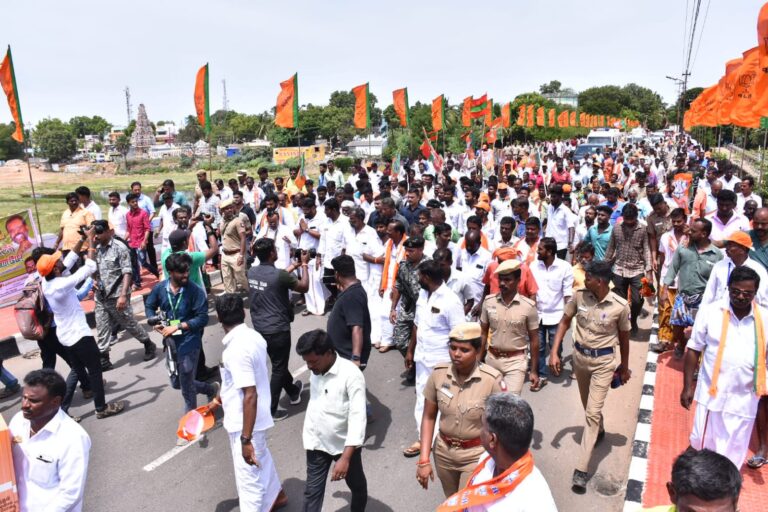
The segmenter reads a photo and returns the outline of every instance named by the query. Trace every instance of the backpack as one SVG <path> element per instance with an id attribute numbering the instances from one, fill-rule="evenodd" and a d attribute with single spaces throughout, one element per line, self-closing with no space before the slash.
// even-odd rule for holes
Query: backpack
<path id="1" fill-rule="evenodd" d="M 14 314 L 16 322 L 22 336 L 27 339 L 32 340 L 42 340 L 46 335 L 51 324 L 52 315 L 46 308 L 40 279 L 38 279 L 24 286 L 21 296 L 14 307 Z"/>

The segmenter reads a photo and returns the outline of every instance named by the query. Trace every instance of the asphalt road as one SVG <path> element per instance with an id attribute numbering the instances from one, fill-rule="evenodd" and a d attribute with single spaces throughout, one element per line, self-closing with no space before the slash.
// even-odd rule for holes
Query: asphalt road
<path id="1" fill-rule="evenodd" d="M 83 417 L 82 424 L 91 436 L 92 444 L 84 510 L 122 512 L 171 510 L 225 512 L 239 510 L 228 439 L 219 422 L 204 440 L 181 449 L 175 448 L 175 432 L 184 407 L 180 392 L 170 387 L 162 358 L 142 362 L 142 345 L 122 332 L 121 341 L 113 347 L 112 358 L 116 368 L 106 374 L 108 400 L 127 400 L 127 410 L 117 417 L 97 421 L 91 403 L 84 403 L 79 393 L 70 412 Z M 523 396 L 531 403 L 535 414 L 534 455 L 536 463 L 548 481 L 560 511 L 621 511 L 635 428 L 647 347 L 645 341 L 631 343 L 632 380 L 625 386 L 610 392 L 604 411 L 607 436 L 594 454 L 588 491 L 583 497 L 572 493 L 569 486 L 584 420 L 576 383 L 563 375 L 535 394 L 525 389 Z M 370 511 L 431 511 L 444 499 L 437 480 L 425 492 L 415 481 L 415 460 L 402 457 L 402 450 L 418 438 L 413 411 L 415 391 L 401 382 L 402 358 L 396 351 L 383 354 L 374 351 L 365 375 L 375 420 L 369 427 L 363 457 L 368 482 Z M 306 462 L 300 438 L 309 386 L 305 387 L 303 404 L 291 407 L 284 396 L 281 403 L 291 414 L 269 431 L 269 444 L 290 502 L 285 511 L 301 511 Z M 209 366 L 219 361 L 223 332 L 212 309 L 209 323 L 203 340 Z M 344 482 L 328 482 L 324 507 L 326 511 L 348 510 L 350 494 Z M 40 357 L 18 357 L 3 363 L 17 378 L 40 366 Z M 325 326 L 326 318 L 297 316 L 293 326 L 293 340 L 307 330 Z M 19 395 L 0 403 L 0 410 L 7 422 L 20 409 Z M 299 356 L 292 354 L 290 368 L 306 383 L 309 377 Z M 651 319 L 641 319 L 640 340 L 647 340 Z M 571 348 L 565 343 L 566 365 Z M 64 363 L 59 361 L 58 371 L 66 372 Z M 205 402 L 205 396 L 199 395 L 199 406 Z"/>

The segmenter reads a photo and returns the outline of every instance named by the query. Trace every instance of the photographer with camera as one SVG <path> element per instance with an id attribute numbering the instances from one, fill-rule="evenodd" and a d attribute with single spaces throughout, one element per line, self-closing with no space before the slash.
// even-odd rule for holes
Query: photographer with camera
<path id="1" fill-rule="evenodd" d="M 133 317 L 133 311 L 130 301 L 132 278 L 131 250 L 124 240 L 116 238 L 107 221 L 98 219 L 92 223 L 96 245 L 96 255 L 97 275 L 94 292 L 97 341 L 101 357 L 102 372 L 110 370 L 113 366 L 110 360 L 110 335 L 114 326 L 118 325 L 126 330 L 144 345 L 144 362 L 153 359 L 157 348 Z"/>
<path id="2" fill-rule="evenodd" d="M 279 269 L 285 269 L 290 265 L 292 253 L 291 247 L 298 243 L 291 229 L 284 224 L 280 223 L 280 217 L 276 209 L 266 211 L 267 225 L 259 231 L 256 239 L 268 238 L 273 240 L 275 248 L 277 252 L 277 259 L 274 266 Z"/>
<path id="3" fill-rule="evenodd" d="M 267 351 L 272 364 L 272 373 L 270 381 L 271 403 L 271 414 L 275 420 L 282 420 L 288 415 L 285 410 L 278 411 L 278 404 L 282 389 L 288 393 L 292 405 L 300 403 L 303 384 L 298 379 L 294 382 L 288 367 L 291 345 L 290 325 L 294 318 L 293 308 L 289 299 L 289 292 L 306 293 L 309 287 L 308 273 L 309 252 L 302 251 L 300 257 L 284 270 L 276 268 L 277 254 L 274 241 L 270 238 L 260 238 L 255 241 L 253 250 L 260 263 L 248 271 L 250 306 L 253 328 L 267 340 Z M 293 272 L 300 268 L 299 278 Z"/>
<path id="4" fill-rule="evenodd" d="M 192 260 L 188 253 L 178 252 L 168 256 L 165 263 L 169 278 L 156 284 L 145 301 L 145 313 L 149 323 L 163 336 L 163 343 L 166 351 L 171 353 L 170 362 L 177 367 L 177 372 L 171 371 L 171 384 L 174 389 L 180 389 L 185 403 L 185 410 L 189 411 L 197 407 L 197 394 L 206 394 L 210 402 L 218 393 L 219 383 L 210 384 L 196 380 L 195 375 L 198 357 L 202 348 L 202 332 L 208 321 L 208 305 L 206 293 L 201 287 L 191 282 L 189 276 Z M 158 309 L 165 315 L 158 320 Z"/>

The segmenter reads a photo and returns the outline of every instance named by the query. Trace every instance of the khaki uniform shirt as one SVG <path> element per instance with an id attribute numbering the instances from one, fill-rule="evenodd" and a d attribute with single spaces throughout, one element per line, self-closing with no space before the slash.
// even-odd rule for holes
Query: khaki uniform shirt
<path id="1" fill-rule="evenodd" d="M 506 390 L 506 386 L 503 382 L 499 371 L 485 364 L 478 364 L 471 376 L 460 386 L 453 372 L 451 363 L 441 363 L 436 365 L 426 384 L 424 391 L 425 398 L 437 404 L 440 414 L 439 431 L 447 437 L 469 440 L 479 437 L 482 427 L 482 417 L 486 399 L 489 395 Z"/>
<path id="2" fill-rule="evenodd" d="M 236 215 L 230 221 L 222 220 L 221 229 L 222 248 L 224 252 L 239 251 L 241 238 L 237 228 L 242 227 L 247 233 L 247 227 L 240 216 Z"/>
<path id="3" fill-rule="evenodd" d="M 631 330 L 630 319 L 630 309 L 627 301 L 610 291 L 603 300 L 599 302 L 593 293 L 586 289 L 581 289 L 575 293 L 573 299 L 565 307 L 565 315 L 575 318 L 573 333 L 573 339 L 581 345 L 587 348 L 596 349 L 613 347 L 618 344 L 618 332 Z"/>
<path id="4" fill-rule="evenodd" d="M 61 214 L 60 227 L 63 228 L 62 235 L 62 250 L 71 250 L 78 242 L 81 238 L 79 231 L 80 226 L 90 226 L 94 218 L 93 214 L 88 210 L 80 206 L 73 212 L 68 208 Z M 84 242 L 82 246 L 83 251 L 88 248 L 88 243 Z"/>
<path id="5" fill-rule="evenodd" d="M 482 324 L 488 324 L 490 328 L 489 346 L 501 351 L 507 352 L 526 349 L 529 342 L 529 330 L 537 330 L 539 325 L 539 319 L 535 303 L 530 299 L 517 293 L 509 306 L 502 301 L 501 293 L 487 296 L 482 306 L 480 320 Z"/>

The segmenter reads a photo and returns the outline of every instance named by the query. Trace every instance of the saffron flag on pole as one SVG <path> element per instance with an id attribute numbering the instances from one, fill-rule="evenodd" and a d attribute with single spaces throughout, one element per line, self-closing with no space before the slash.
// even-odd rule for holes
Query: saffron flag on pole
<path id="1" fill-rule="evenodd" d="M 758 47 L 743 52 L 743 61 L 737 73 L 736 82 L 736 87 L 734 93 L 735 97 L 731 109 L 730 116 L 731 124 L 738 126 L 749 128 L 758 128 L 760 124 L 760 116 L 753 112 L 753 107 L 756 103 L 755 90 L 755 85 L 758 69 L 759 60 Z"/>
<path id="2" fill-rule="evenodd" d="M 207 63 L 199 69 L 197 73 L 194 95 L 194 99 L 198 122 L 204 130 L 207 135 L 210 134 L 211 127 L 210 124 L 209 99 L 209 65 Z"/>
<path id="3" fill-rule="evenodd" d="M 740 56 L 739 58 L 727 61 L 725 65 L 726 69 L 725 74 L 719 82 L 721 98 L 719 116 L 719 124 L 723 125 L 730 124 L 730 113 L 732 104 L 734 100 L 734 95 L 736 84 L 735 83 L 737 72 L 743 60 Z"/>
<path id="4" fill-rule="evenodd" d="M 444 130 L 445 124 L 444 122 L 445 114 L 444 95 L 440 95 L 432 101 L 431 115 L 433 131 L 437 132 L 443 130 Z"/>
<path id="5" fill-rule="evenodd" d="M 275 120 L 275 125 L 285 128 L 297 128 L 298 124 L 298 90 L 297 73 L 290 78 L 280 83 L 281 90 L 277 98 Z"/>
<path id="6" fill-rule="evenodd" d="M 489 102 L 487 98 L 487 94 L 484 94 L 483 96 L 477 99 L 471 99 L 470 104 L 470 117 L 474 119 L 477 118 L 481 118 L 488 115 L 489 111 Z"/>
<path id="7" fill-rule="evenodd" d="M 404 88 L 393 91 L 393 105 L 395 112 L 398 117 L 401 127 L 408 127 L 410 123 L 409 108 L 407 88 Z"/>
<path id="8" fill-rule="evenodd" d="M 485 124 L 489 126 L 492 122 L 493 118 L 493 100 L 489 99 L 487 104 L 485 116 Z"/>
<path id="9" fill-rule="evenodd" d="M 525 125 L 526 117 L 526 106 L 522 104 L 519 108 L 517 122 L 516 121 L 517 126 L 521 126 L 521 127 Z"/>
<path id="10" fill-rule="evenodd" d="M 462 125 L 465 127 L 469 127 L 471 124 L 471 108 L 472 98 L 471 96 L 464 99 L 463 103 L 462 112 Z"/>
<path id="11" fill-rule="evenodd" d="M 365 83 L 352 89 L 352 92 L 355 97 L 354 126 L 358 129 L 368 129 L 370 126 L 369 91 L 369 84 Z"/>
<path id="12" fill-rule="evenodd" d="M 527 108 L 527 121 L 526 126 L 529 127 L 533 127 L 534 125 L 534 119 L 535 115 L 534 112 L 535 106 L 533 105 L 528 105 Z"/>
<path id="13" fill-rule="evenodd" d="M 555 109 L 549 109 L 548 114 L 548 127 L 555 127 L 555 113 L 556 115 Z"/>
<path id="14" fill-rule="evenodd" d="M 545 108 L 543 107 L 539 107 L 536 112 L 536 125 L 542 127 L 545 125 Z"/>
<path id="15" fill-rule="evenodd" d="M 509 128 L 511 124 L 511 103 L 509 102 L 502 106 L 501 112 L 502 126 L 505 128 Z"/>
<path id="16" fill-rule="evenodd" d="M 577 124 L 577 115 L 576 111 L 572 111 L 570 112 L 569 121 L 569 125 L 573 127 L 575 127 Z"/>
<path id="17" fill-rule="evenodd" d="M 422 154 L 432 162 L 433 166 L 437 172 L 441 172 L 444 164 L 442 157 L 436 152 L 429 139 L 426 130 L 423 128 L 425 138 L 424 142 L 421 146 Z M 426 151 L 429 154 L 425 154 Z"/>
<path id="18" fill-rule="evenodd" d="M 759 62 L 755 90 L 756 102 L 753 106 L 753 111 L 760 117 L 768 117 L 768 2 L 763 5 L 759 13 L 757 26 Z"/>
<path id="19" fill-rule="evenodd" d="M 11 137 L 19 143 L 24 143 L 23 120 L 20 105 L 18 92 L 16 84 L 15 73 L 10 46 L 8 46 L 7 52 L 5 57 L 0 65 L 0 84 L 6 96 L 11 113 L 15 123 L 15 130 Z"/>
<path id="20" fill-rule="evenodd" d="M 561 128 L 566 128 L 569 126 L 568 122 L 569 118 L 569 114 L 568 111 L 563 111 L 557 116 L 558 126 Z"/>

